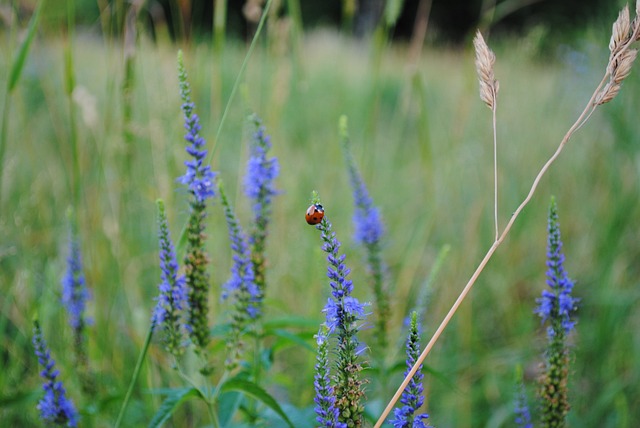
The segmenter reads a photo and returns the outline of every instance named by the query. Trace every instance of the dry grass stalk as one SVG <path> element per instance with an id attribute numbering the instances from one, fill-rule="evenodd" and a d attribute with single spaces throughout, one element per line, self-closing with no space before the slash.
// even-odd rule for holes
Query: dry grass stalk
<path id="1" fill-rule="evenodd" d="M 626 5 L 620 12 L 618 17 L 613 25 L 612 34 L 609 45 L 609 48 L 611 52 L 610 61 L 619 53 L 622 47 L 626 44 L 629 39 L 631 30 L 630 18 L 630 14 L 628 5 Z"/>
<path id="2" fill-rule="evenodd" d="M 374 426 L 374 428 L 380 428 L 412 378 L 424 361 L 470 291 L 488 262 L 507 236 L 516 220 L 525 207 L 531 200 L 541 180 L 548 170 L 558 157 L 575 132 L 587 121 L 598 106 L 613 99 L 620 89 L 620 83 L 629 73 L 632 65 L 637 55 L 637 50 L 628 49 L 632 43 L 640 39 L 640 0 L 636 0 L 636 17 L 632 23 L 628 25 L 629 29 L 625 36 L 625 9 L 628 21 L 628 7 L 621 11 L 613 30 L 613 34 L 610 45 L 612 53 L 605 75 L 593 93 L 585 108 L 567 132 L 553 154 L 542 167 L 534 179 L 528 194 L 514 212 L 505 227 L 491 246 L 450 309 L 419 356 Z M 497 92 L 497 83 L 493 77 L 492 65 L 495 58 L 478 32 L 474 41 L 476 52 L 476 64 L 480 78 L 481 88 L 481 99 L 494 110 L 495 96 Z M 485 100 L 482 88 L 483 83 L 489 85 L 487 82 L 495 82 L 495 89 L 488 93 L 495 95 L 489 101 Z M 612 54 L 615 49 L 617 54 Z"/>
<path id="3" fill-rule="evenodd" d="M 618 18 L 613 25 L 609 48 L 611 52 L 607 69 L 609 79 L 595 99 L 595 105 L 600 105 L 611 101 L 619 92 L 622 81 L 630 74 L 631 68 L 637 56 L 637 49 L 630 49 L 630 45 L 634 42 L 640 39 L 640 0 L 636 2 L 636 15 L 632 22 L 630 19 L 628 4 L 620 12 Z"/>
<path id="4" fill-rule="evenodd" d="M 495 107 L 497 93 L 499 89 L 499 83 L 495 78 L 493 68 L 496 58 L 494 53 L 488 47 L 480 31 L 477 31 L 476 35 L 473 41 L 476 57 L 475 62 L 480 84 L 480 99 L 484 102 L 493 110 Z"/>

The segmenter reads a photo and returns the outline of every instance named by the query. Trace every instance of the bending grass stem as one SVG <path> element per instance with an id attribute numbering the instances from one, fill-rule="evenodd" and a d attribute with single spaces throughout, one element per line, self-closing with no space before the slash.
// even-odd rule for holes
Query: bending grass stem
<path id="1" fill-rule="evenodd" d="M 227 102 L 219 125 L 216 133 L 214 145 L 208 157 L 207 161 L 210 163 L 216 150 L 223 126 L 230 108 L 231 103 L 239 86 L 240 82 L 252 53 L 254 49 L 265 22 L 273 0 L 268 0 L 263 10 L 262 15 L 255 33 L 237 76 L 231 91 L 229 98 Z"/>
<path id="2" fill-rule="evenodd" d="M 221 119 L 217 129 L 214 144 L 210 152 L 207 157 L 206 163 L 211 164 L 215 152 L 217 148 L 222 129 L 229 111 L 231 103 L 234 98 L 245 70 L 254 48 L 260 35 L 269 10 L 273 0 L 267 0 L 262 16 L 251 43 L 237 76 L 228 99 Z M 185 224 L 181 232 L 176 249 L 177 254 L 183 254 L 187 239 L 187 228 L 188 224 Z"/>
<path id="3" fill-rule="evenodd" d="M 547 161 L 540 170 L 534 180 L 528 194 L 514 212 L 502 233 L 497 238 L 489 249 L 471 277 L 423 351 L 410 370 L 376 423 L 374 428 L 380 428 L 412 378 L 431 350 L 465 298 L 490 259 L 508 234 L 516 219 L 532 198 L 541 179 L 553 163 L 559 156 L 566 144 L 572 136 L 587 120 L 596 108 L 595 99 L 609 76 L 607 72 L 594 92 L 585 108 L 578 118 L 566 133 L 553 155 Z"/>

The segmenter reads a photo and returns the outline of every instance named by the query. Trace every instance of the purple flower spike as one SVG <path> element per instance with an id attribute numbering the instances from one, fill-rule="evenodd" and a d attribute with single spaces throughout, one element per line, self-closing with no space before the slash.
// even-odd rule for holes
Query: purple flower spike
<path id="1" fill-rule="evenodd" d="M 415 414 L 424 403 L 423 390 L 423 383 L 422 364 L 418 369 L 403 392 L 400 401 L 404 406 L 394 409 L 394 419 L 390 421 L 394 428 L 415 428 L 430 427 L 425 421 L 429 418 L 429 414 Z M 419 328 L 417 322 L 417 312 L 412 312 L 410 323 L 410 331 L 406 343 L 406 369 L 404 375 L 407 375 L 417 360 L 420 354 Z"/>
<path id="2" fill-rule="evenodd" d="M 574 284 L 564 271 L 564 262 L 565 258 L 562 252 L 562 245 L 559 226 L 556 202 L 553 200 L 550 208 L 548 224 L 547 268 L 547 284 L 551 290 L 543 290 L 542 297 L 537 299 L 538 305 L 535 312 L 542 318 L 542 322 L 552 319 L 552 325 L 548 330 L 549 337 L 555 334 L 561 329 L 566 335 L 575 327 L 575 321 L 571 319 L 571 314 L 576 310 L 579 299 L 571 296 Z"/>
<path id="3" fill-rule="evenodd" d="M 50 352 L 44 339 L 38 322 L 36 321 L 34 326 L 33 339 L 33 344 L 39 363 L 43 368 L 40 374 L 44 381 L 43 388 L 44 392 L 44 396 L 37 405 L 41 418 L 45 423 L 59 426 L 76 427 L 78 420 L 77 412 L 73 403 L 66 395 L 66 391 L 62 383 L 56 379 L 60 372 L 54 368 L 56 363 L 51 357 Z"/>
<path id="4" fill-rule="evenodd" d="M 171 239 L 163 200 L 157 200 L 158 218 L 159 253 L 161 273 L 161 281 L 159 285 L 159 294 L 152 319 L 155 324 L 164 330 L 165 334 L 164 342 L 168 351 L 177 356 L 182 354 L 184 349 L 183 342 L 184 329 L 182 323 L 181 311 L 187 307 L 187 294 L 184 276 L 178 274 L 179 267 L 177 261 L 173 243 Z"/>
<path id="5" fill-rule="evenodd" d="M 86 303 L 89 298 L 89 293 L 82 267 L 81 255 L 79 242 L 72 228 L 69 239 L 69 254 L 67 258 L 67 269 L 62 281 L 62 302 L 67 311 L 70 324 L 74 331 L 81 332 L 89 321 L 85 317 L 85 313 Z"/>
<path id="6" fill-rule="evenodd" d="M 178 179 L 180 183 L 188 186 L 190 192 L 194 195 L 196 202 L 202 204 L 206 199 L 215 197 L 214 184 L 216 173 L 212 171 L 210 165 L 203 165 L 208 151 L 204 149 L 206 143 L 205 139 L 199 135 L 201 128 L 198 115 L 194 113 L 195 104 L 191 100 L 190 94 L 191 90 L 187 78 L 186 71 L 182 62 L 182 58 L 180 55 L 179 62 L 179 79 L 180 93 L 183 103 L 181 107 L 184 117 L 185 124 L 184 126 L 187 132 L 184 138 L 189 144 L 186 148 L 187 152 L 193 159 L 185 162 L 187 169 L 186 173 Z"/>

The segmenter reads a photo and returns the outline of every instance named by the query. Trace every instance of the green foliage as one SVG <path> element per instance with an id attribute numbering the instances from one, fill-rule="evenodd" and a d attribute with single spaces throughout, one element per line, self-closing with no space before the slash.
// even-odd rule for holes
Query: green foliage
<path id="1" fill-rule="evenodd" d="M 357 44 L 309 33 L 302 52 L 303 80 L 288 80 L 291 57 L 258 44 L 245 70 L 246 102 L 232 101 L 215 143 L 214 169 L 219 170 L 241 220 L 251 218 L 251 208 L 239 195 L 247 146 L 242 131 L 247 108 L 260 112 L 273 135 L 274 151 L 281 163 L 281 195 L 275 203 L 268 253 L 269 295 L 264 316 L 265 358 L 271 366 L 259 387 L 232 381 L 218 398 L 220 425 L 233 426 L 249 395 L 259 403 L 260 417 L 282 427 L 284 416 L 307 411 L 313 404 L 313 333 L 321 319 L 326 296 L 325 268 L 315 232 L 302 220 L 311 189 L 319 189 L 335 226 L 350 236 L 352 201 L 335 124 L 342 113 L 349 115 L 353 155 L 384 214 L 390 237 L 385 249 L 394 294 L 389 337 L 398 337 L 403 319 L 431 271 L 441 248 L 448 244 L 451 248 L 431 288 L 429 310 L 424 315 L 425 334 L 438 323 L 492 239 L 490 128 L 477 92 L 471 52 L 426 51 L 415 78 L 403 73 L 404 50 L 387 47 L 374 75 L 368 54 Z M 565 248 L 571 273 L 585 291 L 569 391 L 579 385 L 568 419 L 569 426 L 630 427 L 640 418 L 640 339 L 637 319 L 640 227 L 637 121 L 639 77 L 635 70 L 612 105 L 605 105 L 570 143 L 487 270 L 452 325 L 426 362 L 429 409 L 437 426 L 485 426 L 508 407 L 513 365 L 538 366 L 538 349 L 530 345 L 539 325 L 531 310 L 543 284 L 546 201 L 552 191 L 562 201 Z M 136 79 L 132 91 L 130 169 L 123 167 L 122 101 L 117 91 L 122 73 L 120 52 L 80 34 L 74 48 L 75 85 L 87 91 L 77 100 L 78 159 L 83 185 L 77 215 L 86 255 L 87 280 L 95 290 L 90 309 L 96 334 L 89 338 L 89 359 L 97 373 L 97 398 L 85 396 L 71 378 L 67 389 L 85 411 L 82 418 L 97 427 L 113 426 L 148 330 L 159 275 L 154 200 L 164 198 L 173 232 L 187 224 L 188 206 L 174 179 L 183 173 L 183 129 L 179 119 L 173 46 L 143 44 L 136 57 Z M 58 284 L 64 268 L 65 210 L 74 198 L 66 182 L 70 160 L 68 113 L 61 42 L 54 37 L 34 43 L 12 94 L 0 218 L 0 350 L 6 363 L 0 375 L 0 413 L 7 426 L 34 426 L 39 372 L 29 344 L 29 314 L 39 310 L 48 338 L 63 373 L 72 373 L 72 359 L 63 356 L 72 340 L 60 310 Z M 516 40 L 500 52 L 501 103 L 499 109 L 500 220 L 505 221 L 597 80 L 604 58 L 578 46 L 588 57 L 583 75 L 563 63 L 538 64 L 521 57 Z M 150 345 L 122 425 L 139 426 L 188 416 L 194 427 L 210 424 L 206 410 L 191 389 L 176 389 L 171 404 L 144 389 L 174 384 L 176 377 L 156 343 Z M 247 49 L 229 40 L 214 62 L 207 46 L 186 46 L 183 54 L 190 65 L 193 92 L 211 142 L 223 111 Z M 213 210 L 207 221 L 207 251 L 213 258 L 210 323 L 218 327 L 225 323 L 225 309 L 216 297 L 232 263 L 220 210 Z M 342 246 L 351 261 L 361 260 L 360 249 L 346 239 Z M 366 283 L 365 268 L 354 262 L 352 276 L 357 283 Z M 222 80 L 222 93 L 210 98 L 213 74 Z M 389 344 L 389 354 L 401 358 L 402 342 Z M 608 35 L 584 43 L 606 48 Z M 212 336 L 211 351 L 225 347 L 220 337 Z M 393 385 L 400 382 L 401 370 L 391 370 Z M 360 287 L 359 299 L 370 302 L 366 287 Z M 1 63 L 0 75 L 10 76 L 9 64 Z"/>

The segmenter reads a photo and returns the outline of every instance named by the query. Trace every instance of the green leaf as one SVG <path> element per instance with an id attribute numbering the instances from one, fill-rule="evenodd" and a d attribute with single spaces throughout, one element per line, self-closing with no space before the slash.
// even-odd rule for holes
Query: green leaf
<path id="1" fill-rule="evenodd" d="M 233 391 L 234 392 L 225 393 L 221 394 L 218 403 L 218 416 L 220 424 L 223 427 L 232 426 L 228 424 L 230 424 L 233 417 L 242 402 L 243 398 L 239 392 Z"/>
<path id="2" fill-rule="evenodd" d="M 264 323 L 264 328 L 266 332 L 272 329 L 292 327 L 296 328 L 307 329 L 311 329 L 315 332 L 317 332 L 319 324 L 324 320 L 312 319 L 307 317 L 291 316 L 281 317 L 272 319 Z"/>
<path id="3" fill-rule="evenodd" d="M 315 347 L 309 344 L 308 337 L 304 333 L 300 334 L 295 334 L 285 330 L 281 329 L 275 329 L 271 332 L 273 336 L 279 337 L 278 343 L 274 344 L 273 349 L 276 350 L 284 348 L 287 344 L 299 345 L 305 348 L 311 352 L 315 353 L 316 351 Z"/>
<path id="4" fill-rule="evenodd" d="M 252 382 L 242 379 L 235 378 L 228 381 L 221 388 L 221 392 L 239 391 L 258 400 L 275 412 L 286 422 L 289 427 L 294 428 L 294 426 L 275 399 L 258 385 Z"/>
<path id="5" fill-rule="evenodd" d="M 36 9 L 31 18 L 26 38 L 24 40 L 12 65 L 7 86 L 7 93 L 10 93 L 16 86 L 21 74 L 32 41 L 36 31 L 41 11 L 45 0 L 40 0 Z"/>
<path id="6" fill-rule="evenodd" d="M 194 388 L 183 388 L 173 390 L 169 393 L 156 413 L 148 425 L 149 428 L 156 428 L 162 426 L 172 415 L 181 403 L 192 397 L 201 397 L 200 392 Z"/>

